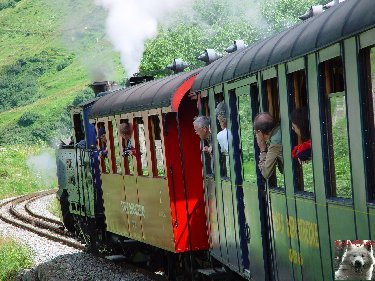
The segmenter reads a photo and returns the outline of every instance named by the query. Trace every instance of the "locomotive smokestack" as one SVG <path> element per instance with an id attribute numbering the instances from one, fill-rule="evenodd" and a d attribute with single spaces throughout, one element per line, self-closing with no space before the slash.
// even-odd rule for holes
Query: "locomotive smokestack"
<path id="1" fill-rule="evenodd" d="M 235 40 L 233 45 L 230 46 L 225 50 L 227 53 L 231 53 L 236 51 L 239 50 L 246 48 L 247 46 L 244 42 L 243 40 Z"/>
<path id="2" fill-rule="evenodd" d="M 189 65 L 181 59 L 174 59 L 173 63 L 167 66 L 166 68 L 173 71 L 175 74 L 181 72 L 183 72 L 185 68 L 187 68 Z"/>
<path id="3" fill-rule="evenodd" d="M 208 65 L 213 62 L 222 57 L 222 54 L 218 53 L 213 49 L 206 49 L 204 53 L 197 57 L 197 59 L 202 61 L 206 63 L 206 65 Z"/>
<path id="4" fill-rule="evenodd" d="M 117 86 L 115 82 L 113 81 L 104 81 L 100 82 L 95 82 L 89 85 L 91 87 L 95 94 L 96 97 L 99 93 L 108 91 L 113 90 L 113 88 Z"/>

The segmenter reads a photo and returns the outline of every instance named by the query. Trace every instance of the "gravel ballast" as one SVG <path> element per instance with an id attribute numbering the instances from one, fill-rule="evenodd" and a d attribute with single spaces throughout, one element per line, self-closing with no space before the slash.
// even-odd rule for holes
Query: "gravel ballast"
<path id="1" fill-rule="evenodd" d="M 61 280 L 145 280 L 156 280 L 135 269 L 132 266 L 128 267 L 119 266 L 103 258 L 97 257 L 90 254 L 49 240 L 39 236 L 31 232 L 19 229 L 0 220 L 0 236 L 6 238 L 11 238 L 28 247 L 33 253 L 34 265 L 33 269 L 25 270 L 18 275 L 16 280 L 44 280 L 48 281 Z M 35 213 L 57 219 L 47 210 L 50 203 L 55 198 L 54 194 L 31 203 L 31 208 Z"/>

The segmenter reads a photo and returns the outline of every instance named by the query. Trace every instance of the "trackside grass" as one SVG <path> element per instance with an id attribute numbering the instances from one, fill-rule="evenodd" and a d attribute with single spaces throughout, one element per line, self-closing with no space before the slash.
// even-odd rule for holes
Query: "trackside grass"
<path id="1" fill-rule="evenodd" d="M 33 264 L 31 251 L 27 248 L 19 245 L 14 241 L 9 239 L 5 239 L 0 237 L 0 281 L 6 281 L 13 280 L 19 271 L 26 268 L 30 268 Z"/>
<path id="2" fill-rule="evenodd" d="M 46 189 L 56 187 L 57 183 L 53 169 L 52 169 L 48 178 L 46 174 L 43 170 L 44 166 L 48 165 L 49 166 L 54 164 L 54 154 L 53 150 L 42 145 L 28 146 L 15 145 L 11 146 L 0 146 L 0 200 L 6 198 Z"/>

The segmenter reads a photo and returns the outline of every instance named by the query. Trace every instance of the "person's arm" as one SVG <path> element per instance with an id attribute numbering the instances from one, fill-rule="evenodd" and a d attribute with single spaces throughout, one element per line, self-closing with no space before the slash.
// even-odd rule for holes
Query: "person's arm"
<path id="1" fill-rule="evenodd" d="M 274 172 L 276 168 L 277 163 L 277 159 L 279 155 L 282 155 L 282 145 L 280 144 L 271 144 L 266 152 L 264 149 L 260 154 L 259 159 L 259 165 L 258 165 L 262 175 L 265 179 L 268 179 Z"/>

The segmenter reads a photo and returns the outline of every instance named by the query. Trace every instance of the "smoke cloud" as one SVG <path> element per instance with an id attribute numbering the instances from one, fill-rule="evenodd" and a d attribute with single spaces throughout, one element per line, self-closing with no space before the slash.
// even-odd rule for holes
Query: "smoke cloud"
<path id="1" fill-rule="evenodd" d="M 157 31 L 158 22 L 167 17 L 173 12 L 188 4 L 189 1 L 183 0 L 159 0 L 155 1 L 143 0 L 96 0 L 96 4 L 102 6 L 108 11 L 108 16 L 106 26 L 107 33 L 116 50 L 121 53 L 121 61 L 129 77 L 138 71 L 144 48 L 144 43 L 147 39 L 151 39 L 156 35 Z"/>
<path id="2" fill-rule="evenodd" d="M 57 181 L 56 172 L 57 174 L 56 160 L 49 152 L 45 151 L 38 155 L 29 157 L 26 161 L 26 163 L 29 169 L 34 175 L 37 179 L 41 181 L 46 187 L 50 187 L 56 183 Z"/>

